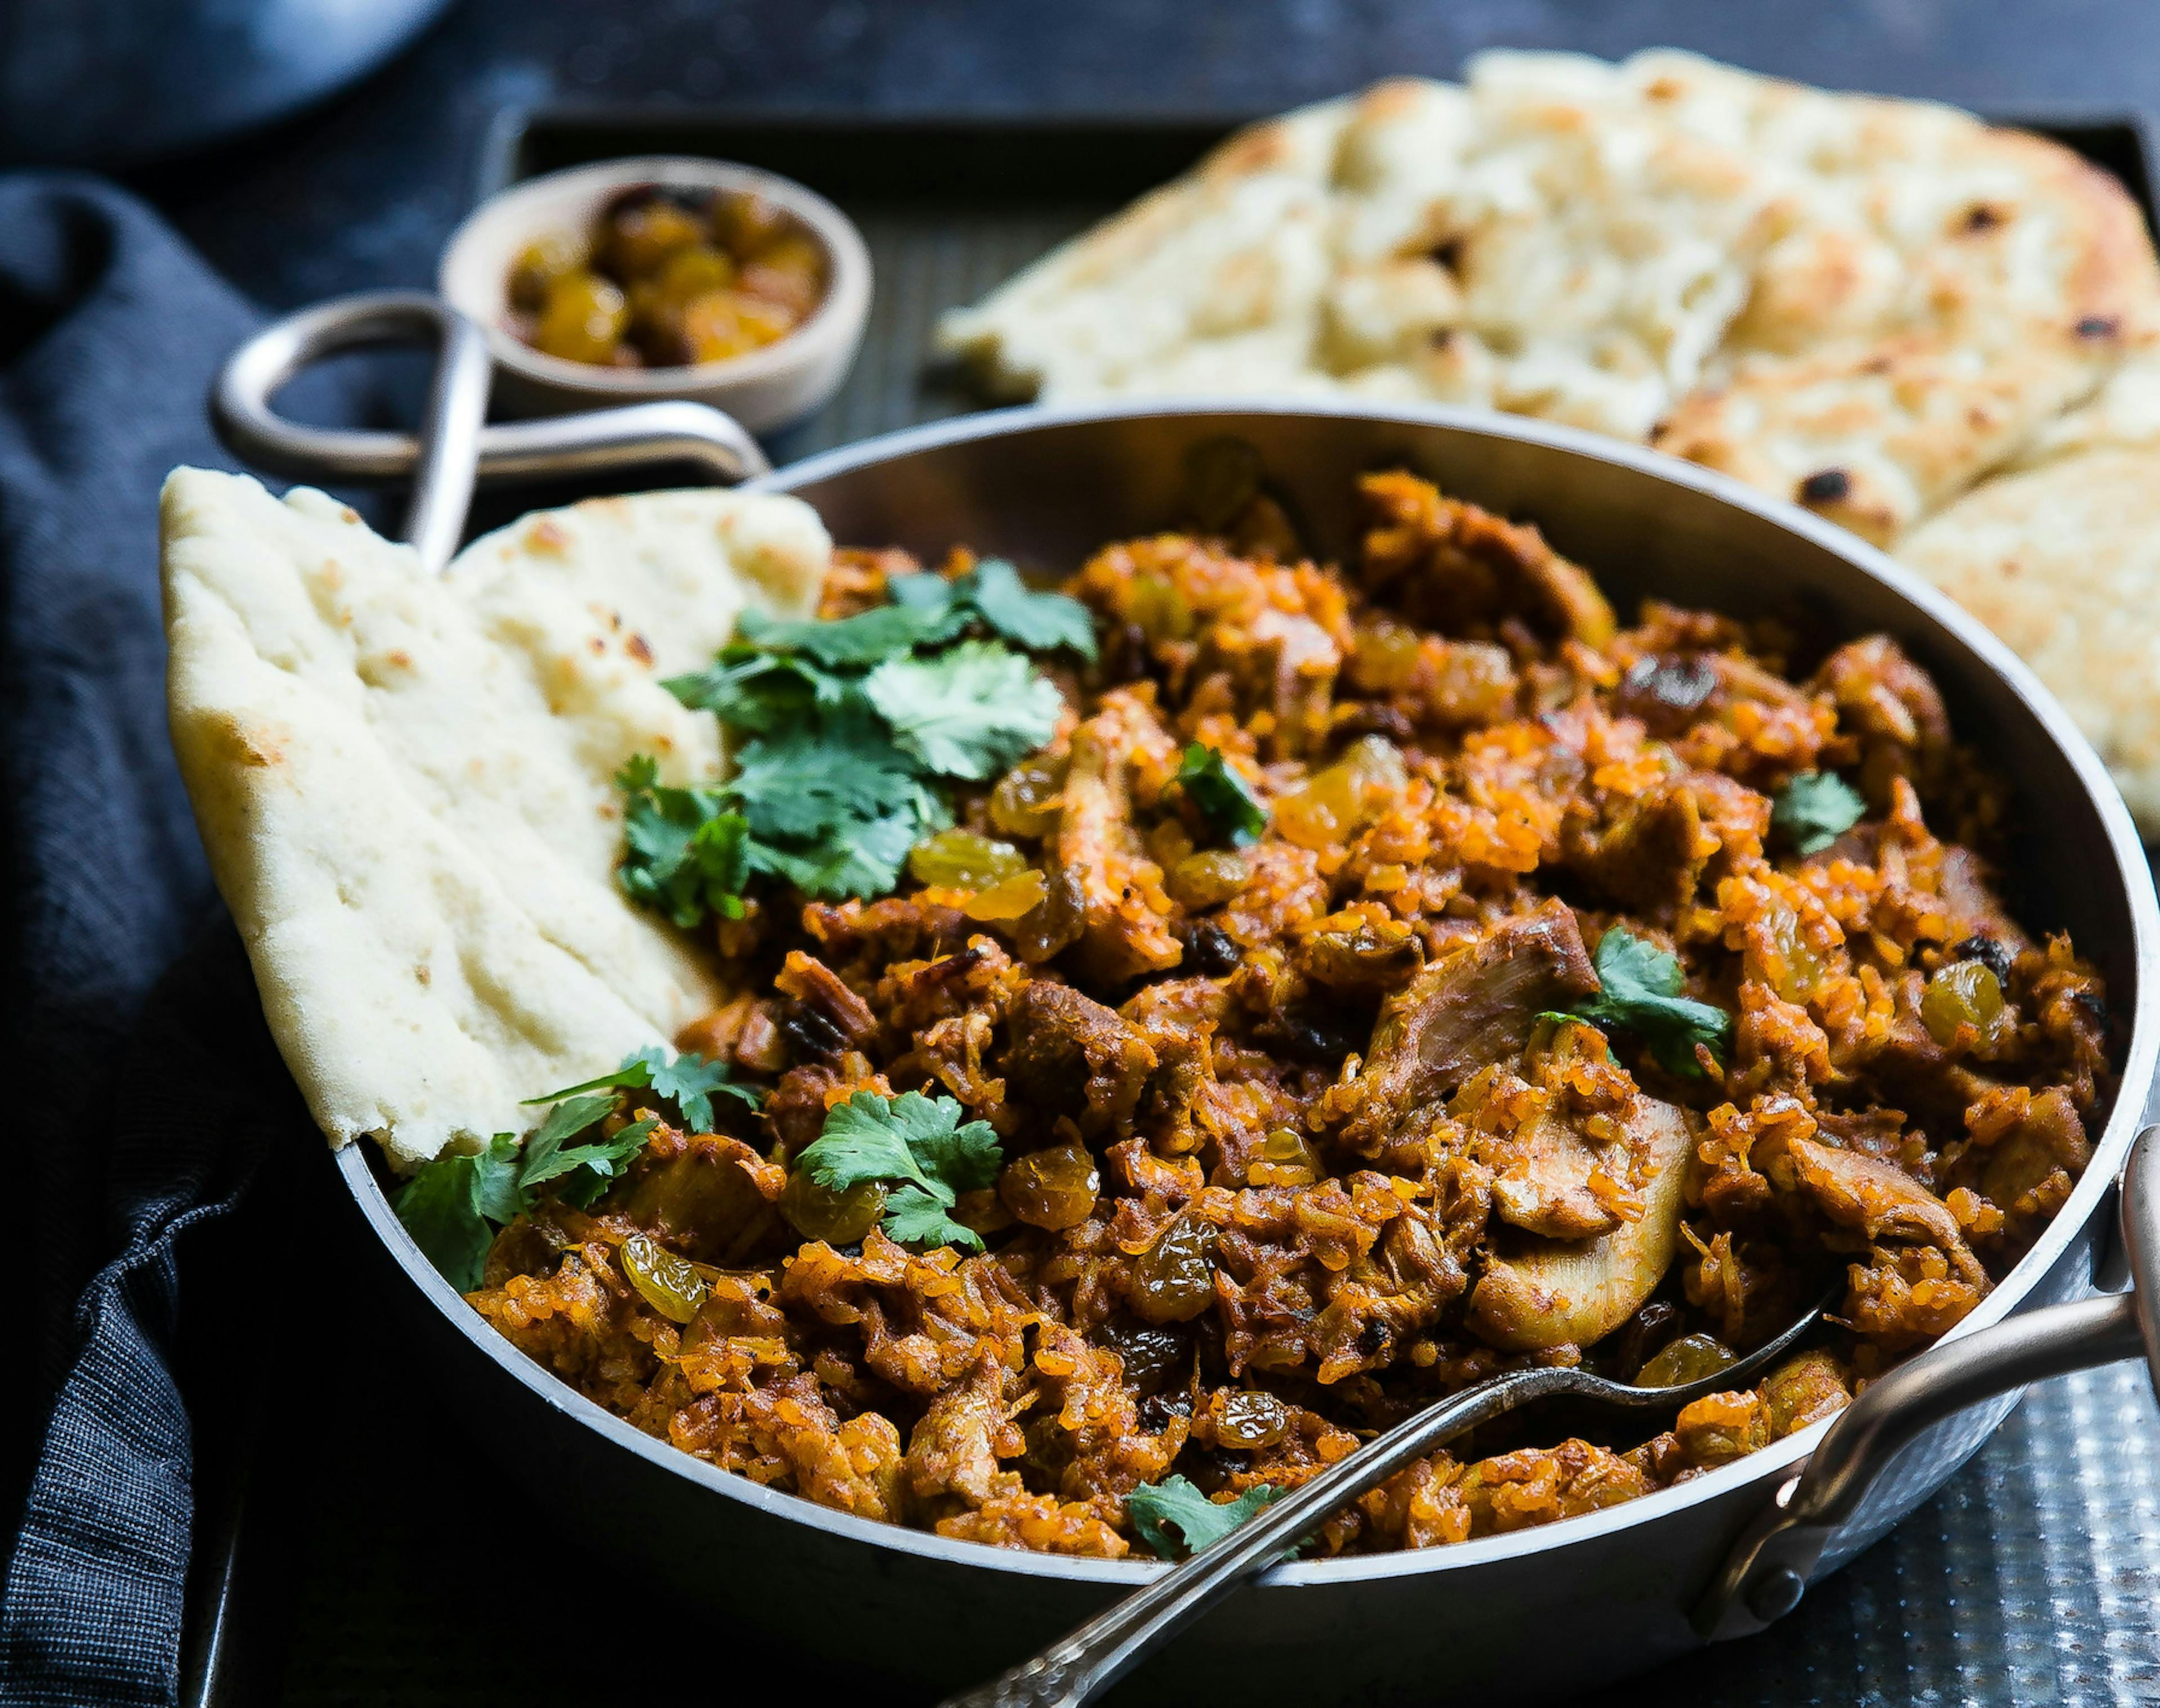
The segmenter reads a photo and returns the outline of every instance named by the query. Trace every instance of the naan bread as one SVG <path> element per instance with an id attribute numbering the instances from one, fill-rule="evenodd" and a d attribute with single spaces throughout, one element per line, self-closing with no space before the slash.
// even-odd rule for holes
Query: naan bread
<path id="1" fill-rule="evenodd" d="M 1986 480 L 1914 531 L 1898 555 L 1981 620 L 2026 660 L 2091 739 L 2148 837 L 2160 828 L 2160 357 L 2127 367 L 2093 403 L 2059 422 L 2025 457 Z"/>
<path id="2" fill-rule="evenodd" d="M 1192 174 L 1052 253 L 939 328 L 943 349 L 975 363 L 999 392 L 1055 401 L 1109 395 L 1259 392 L 1488 406 L 1603 430 L 1712 467 L 1832 519 L 1922 566 L 2039 665 L 2104 750 L 2148 835 L 2160 835 L 2160 682 L 2141 618 L 2160 604 L 2154 554 L 2141 541 L 2160 497 L 2160 399 L 2131 373 L 2160 348 L 2160 272 L 2137 208 L 2115 180 L 2063 148 L 1938 105 L 1827 93 L 1659 49 L 1613 65 L 1573 55 L 1493 52 L 1472 60 L 1463 86 L 1405 79 L 1289 115 L 1236 137 Z M 2137 614 L 2102 635 L 2110 600 Z"/>
<path id="3" fill-rule="evenodd" d="M 680 707 L 660 681 L 708 662 L 745 606 L 788 617 L 813 613 L 831 545 L 813 511 L 794 500 L 698 490 L 604 500 L 532 517 L 470 546 L 440 579 L 324 494 L 299 489 L 281 501 L 245 478 L 183 468 L 167 481 L 162 515 L 172 738 L 215 878 L 247 942 L 273 1032 L 317 1120 L 335 1145 L 374 1133 L 402 1169 L 530 1123 L 519 1101 L 607 1070 L 632 1048 L 667 1041 L 719 995 L 688 942 L 621 896 L 613 878 L 622 828 L 613 774 L 634 753 L 656 754 L 670 781 L 710 780 L 722 761 L 713 719 Z"/>

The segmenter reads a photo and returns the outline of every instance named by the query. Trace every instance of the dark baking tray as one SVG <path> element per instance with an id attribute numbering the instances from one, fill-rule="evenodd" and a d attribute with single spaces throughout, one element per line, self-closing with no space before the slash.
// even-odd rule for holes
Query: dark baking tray
<path id="1" fill-rule="evenodd" d="M 863 356 L 833 402 L 773 447 L 781 460 L 978 406 L 979 401 L 932 363 L 935 320 L 944 309 L 970 302 L 1040 253 L 1186 169 L 1233 130 L 1263 116 L 1230 112 L 1111 118 L 965 117 L 553 106 L 505 110 L 490 130 L 475 174 L 475 200 L 527 176 L 630 154 L 686 154 L 740 161 L 794 178 L 831 198 L 863 227 L 878 278 Z M 2153 130 L 2143 113 L 2059 112 L 1999 117 L 2060 142 L 2118 177 L 2155 228 Z"/>

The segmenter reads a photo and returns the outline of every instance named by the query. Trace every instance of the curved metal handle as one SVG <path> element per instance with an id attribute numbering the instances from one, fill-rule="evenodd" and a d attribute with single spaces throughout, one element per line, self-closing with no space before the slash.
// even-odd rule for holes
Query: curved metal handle
<path id="1" fill-rule="evenodd" d="M 2160 1127 L 2147 1127 L 2132 1144 L 2121 1185 L 2122 1236 L 2135 1285 L 2131 1293 L 2096 1297 L 2012 1316 L 1995 1326 L 1923 1352 L 1869 1386 L 1834 1423 L 1802 1473 L 1782 1487 L 1774 1503 L 1740 1538 L 1693 1616 L 1697 1630 L 1711 1641 L 1752 1634 L 1796 1607 L 1831 1535 L 1852 1517 L 1896 1453 L 1940 1420 L 1992 1396 L 2056 1374 L 2142 1355 L 2160 1394 Z"/>
<path id="2" fill-rule="evenodd" d="M 666 460 L 694 461 L 719 482 L 733 485 L 770 471 L 771 464 L 748 431 L 718 408 L 685 401 L 662 401 L 523 422 L 483 424 L 492 362 L 480 329 L 437 297 L 420 292 L 385 292 L 340 299 L 292 314 L 257 334 L 230 356 L 213 388 L 210 409 L 221 437 L 237 457 L 267 471 L 292 477 L 332 480 L 415 480 L 415 496 L 405 535 L 434 568 L 447 563 L 470 503 L 473 478 L 534 478 L 602 472 Z M 422 433 L 318 427 L 291 421 L 272 408 L 272 397 L 305 366 L 340 350 L 417 340 L 436 342 L 441 351 Z M 471 464 L 461 479 L 454 465 Z"/>
<path id="3" fill-rule="evenodd" d="M 402 532 L 426 567 L 439 572 L 455 553 L 476 475 L 475 448 L 484 422 L 492 376 L 492 360 L 479 328 L 440 299 L 420 292 L 389 292 L 353 297 L 320 305 L 273 323 L 229 356 L 213 387 L 210 408 L 221 436 L 238 457 L 276 472 L 328 478 L 366 477 L 356 454 L 376 441 L 396 439 L 404 452 L 397 475 L 413 476 L 413 491 Z M 385 434 L 306 426 L 278 415 L 269 402 L 276 392 L 313 361 L 348 348 L 419 340 L 435 342 L 439 353 L 419 436 Z"/>

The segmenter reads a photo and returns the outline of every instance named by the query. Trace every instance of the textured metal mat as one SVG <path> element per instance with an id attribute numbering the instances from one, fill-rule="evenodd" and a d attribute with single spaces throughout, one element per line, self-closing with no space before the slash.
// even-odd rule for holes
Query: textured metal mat
<path id="1" fill-rule="evenodd" d="M 2036 1387 L 1980 1454 L 1932 1501 L 1763 1637 L 1708 1650 L 1598 1694 L 1601 1707 L 1763 1708 L 2090 1708 L 2160 1704 L 2160 1410 L 2139 1368 L 2124 1364 Z M 313 1484 L 295 1494 L 313 1558 L 297 1575 L 282 1699 L 293 1705 L 515 1705 L 621 1700 L 691 1681 L 699 1700 L 736 1695 L 771 1676 L 766 1658 L 706 1651 L 698 1634 L 641 1615 L 644 1589 L 534 1512 L 504 1512 L 467 1461 L 403 1467 L 394 1498 L 368 1477 Z M 867 236 L 879 282 L 862 356 L 834 402 L 774 446 L 784 460 L 973 406 L 928 366 L 934 320 L 1109 210 L 1116 202 L 927 204 L 840 198 Z M 366 1420 L 365 1398 L 348 1440 L 397 1440 L 410 1418 Z M 684 1561 L 685 1572 L 725 1571 L 724 1561 Z"/>

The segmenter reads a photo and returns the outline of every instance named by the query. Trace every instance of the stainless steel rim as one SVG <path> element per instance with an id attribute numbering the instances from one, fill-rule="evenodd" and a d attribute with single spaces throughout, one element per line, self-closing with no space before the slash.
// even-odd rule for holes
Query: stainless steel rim
<path id="1" fill-rule="evenodd" d="M 1309 417 L 1446 428 L 1544 445 L 1638 470 L 1763 518 L 1856 566 L 1939 623 L 2000 677 L 2068 759 L 2104 825 L 2131 922 L 2132 959 L 2142 971 L 2115 1108 L 2095 1145 L 2092 1163 L 2033 1249 L 1943 1342 L 1955 1342 L 2002 1321 L 2066 1251 L 2112 1191 L 2131 1140 L 2144 1122 L 2160 1061 L 2160 901 L 2130 817 L 2097 755 L 2048 689 L 1979 622 L 1884 554 L 1837 527 L 1702 468 L 1576 428 L 1444 406 L 1380 409 L 1233 397 L 1005 410 L 906 429 L 822 454 L 749 483 L 750 490 L 787 492 L 868 465 L 948 444 L 1093 421 L 1141 417 Z M 1155 1568 L 1147 1563 L 1100 1561 L 1021 1553 L 852 1517 L 715 1469 L 639 1430 L 584 1399 L 494 1333 L 426 1262 L 397 1223 L 357 1146 L 347 1146 L 338 1162 L 362 1210 L 402 1265 L 473 1345 L 543 1400 L 655 1465 L 733 1500 L 896 1553 L 1027 1576 L 1129 1586 L 1145 1581 Z M 1659 1521 L 1750 1483 L 1774 1488 L 1812 1451 L 1830 1424 L 1827 1420 L 1721 1470 L 1612 1508 L 1533 1529 L 1435 1549 L 1276 1567 L 1261 1583 L 1283 1588 L 1445 1573 L 1568 1547 L 1573 1542 Z"/>

